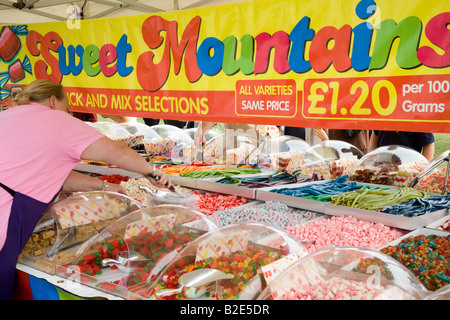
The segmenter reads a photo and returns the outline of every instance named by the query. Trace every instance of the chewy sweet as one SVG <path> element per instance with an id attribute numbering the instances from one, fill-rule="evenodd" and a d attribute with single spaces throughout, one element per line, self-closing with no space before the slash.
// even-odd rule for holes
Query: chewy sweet
<path id="1" fill-rule="evenodd" d="M 410 236 L 404 239 L 398 245 L 385 247 L 380 251 L 392 257 L 401 263 L 413 273 L 425 286 L 429 290 L 434 291 L 446 285 L 450 284 L 450 271 L 449 267 L 450 255 L 450 236 L 424 235 Z"/>

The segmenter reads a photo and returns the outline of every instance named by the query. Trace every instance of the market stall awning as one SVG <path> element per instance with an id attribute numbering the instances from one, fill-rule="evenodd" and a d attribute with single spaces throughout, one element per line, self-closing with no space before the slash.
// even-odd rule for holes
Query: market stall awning
<path id="1" fill-rule="evenodd" d="M 135 14 L 162 12 L 187 9 L 212 4 L 218 1 L 212 0 L 113 0 L 88 0 L 84 1 L 54 0 L 0 0 L 0 24 L 19 24 L 21 23 L 63 21 L 67 20 L 70 15 L 78 14 L 84 19 L 88 19 Z"/>

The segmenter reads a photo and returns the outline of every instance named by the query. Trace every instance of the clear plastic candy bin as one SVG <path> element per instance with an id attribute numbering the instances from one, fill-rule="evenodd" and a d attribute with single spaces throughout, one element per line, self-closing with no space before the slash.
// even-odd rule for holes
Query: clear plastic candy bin
<path id="1" fill-rule="evenodd" d="M 257 299 L 262 300 L 420 300 L 425 298 L 429 292 L 412 273 L 394 259 L 377 251 L 356 247 L 333 247 L 312 253 L 292 264 L 270 283 Z"/>
<path id="2" fill-rule="evenodd" d="M 307 142 L 302 139 L 295 137 L 287 135 L 275 137 L 267 140 L 267 144 L 262 148 L 262 159 L 266 158 L 270 159 L 270 164 L 266 165 L 270 168 L 281 171 L 287 170 L 287 166 L 291 160 L 295 160 L 301 158 L 304 154 L 311 146 Z M 293 162 L 292 165 L 296 165 Z"/>
<path id="3" fill-rule="evenodd" d="M 127 130 L 130 134 L 137 135 L 142 135 L 144 140 L 145 139 L 154 139 L 161 138 L 161 136 L 157 134 L 157 132 L 149 126 L 146 125 L 141 123 L 137 123 L 125 122 L 127 123 L 123 123 L 117 124 L 121 127 Z"/>
<path id="4" fill-rule="evenodd" d="M 183 130 L 175 126 L 169 125 L 156 125 L 149 127 L 152 128 L 160 137 L 165 138 L 170 138 L 179 133 L 183 132 Z"/>
<path id="5" fill-rule="evenodd" d="M 124 195 L 117 193 L 96 191 L 98 192 L 83 192 L 75 193 L 52 204 L 41 218 L 28 242 L 23 250 L 19 259 L 20 263 L 50 274 L 54 274 L 56 265 L 73 261 L 75 250 L 91 237 L 96 235 L 103 229 L 121 217 L 142 208 L 138 202 Z"/>
<path id="6" fill-rule="evenodd" d="M 118 125 L 113 122 L 99 121 L 95 122 L 84 122 L 86 123 L 93 128 L 100 132 L 104 134 L 110 130 L 111 128 L 112 127 Z"/>
<path id="7" fill-rule="evenodd" d="M 119 124 L 114 124 L 109 127 L 109 128 L 104 134 L 111 139 L 117 141 L 121 142 L 130 147 L 133 147 L 143 143 L 144 138 L 144 134 L 132 133 L 129 131 L 124 127 Z"/>
<path id="8" fill-rule="evenodd" d="M 297 175 L 308 176 L 310 177 L 316 175 L 320 178 L 327 179 L 333 179 L 349 173 L 356 162 L 363 157 L 363 153 L 358 148 L 351 144 L 343 141 L 335 140 L 325 140 L 311 147 L 304 152 L 299 169 L 293 173 Z"/>
<path id="9" fill-rule="evenodd" d="M 178 254 L 187 244 L 208 231 L 216 229 L 216 225 L 200 212 L 180 206 L 170 205 L 161 205 L 137 210 L 119 219 L 85 243 L 76 251 L 76 258 L 69 263 L 58 266 L 57 271 L 58 275 L 71 280 L 126 299 L 130 298 L 143 299 L 138 293 L 144 288 L 151 286 L 168 261 Z"/>
<path id="10" fill-rule="evenodd" d="M 427 159 L 418 152 L 410 148 L 396 145 L 380 147 L 366 154 L 353 168 L 350 174 L 349 180 L 353 181 L 384 185 L 407 186 L 429 163 Z"/>
<path id="11" fill-rule="evenodd" d="M 430 295 L 425 298 L 425 300 L 450 300 L 450 285 L 447 285 L 431 293 Z"/>
<path id="12" fill-rule="evenodd" d="M 257 223 L 244 223 L 222 227 L 204 234 L 190 243 L 173 258 L 165 267 L 152 287 L 143 287 L 140 294 L 151 299 L 202 299 L 225 300 L 237 299 L 246 300 L 255 299 L 265 287 L 264 268 L 269 268 L 282 258 L 290 254 L 302 252 L 306 255 L 306 251 L 298 241 L 281 230 Z M 214 272 L 218 274 L 211 276 L 207 272 Z"/>
<path id="13" fill-rule="evenodd" d="M 172 135 L 171 138 L 174 144 L 172 149 L 170 152 L 170 157 L 173 163 L 177 164 L 186 163 L 190 163 L 197 160 L 197 155 L 200 150 L 195 146 L 194 141 L 186 132 L 183 131 Z"/>

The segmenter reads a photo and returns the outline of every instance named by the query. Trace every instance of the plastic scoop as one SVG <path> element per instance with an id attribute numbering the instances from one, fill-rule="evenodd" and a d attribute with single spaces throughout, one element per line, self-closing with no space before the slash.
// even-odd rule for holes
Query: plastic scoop
<path id="1" fill-rule="evenodd" d="M 121 272 L 128 273 L 132 273 L 135 269 L 144 265 L 150 260 L 139 253 L 135 251 L 122 251 L 117 253 L 116 259 L 110 259 L 110 258 L 102 260 L 102 265 L 106 267 L 107 266 L 116 265 Z"/>
<path id="2" fill-rule="evenodd" d="M 164 289 L 156 292 L 156 296 L 159 298 L 165 296 L 181 293 L 187 298 L 192 299 L 198 298 L 205 294 L 207 290 L 212 288 L 218 280 L 230 279 L 234 278 L 234 275 L 225 273 L 215 269 L 205 268 L 196 270 L 183 274 L 178 280 L 180 287 L 173 289 Z"/>

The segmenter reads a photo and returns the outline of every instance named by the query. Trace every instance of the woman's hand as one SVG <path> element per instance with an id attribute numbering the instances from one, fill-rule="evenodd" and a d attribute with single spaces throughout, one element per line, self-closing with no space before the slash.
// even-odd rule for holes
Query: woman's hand
<path id="1" fill-rule="evenodd" d="M 154 167 L 154 171 L 149 175 L 147 177 L 150 182 L 154 185 L 161 188 L 168 188 L 172 187 L 172 184 L 170 180 L 166 175 L 165 172 L 158 168 Z"/>
<path id="2" fill-rule="evenodd" d="M 107 183 L 105 186 L 104 191 L 114 192 L 122 194 L 127 195 L 126 188 L 123 186 L 119 184 L 111 183 Z"/>

